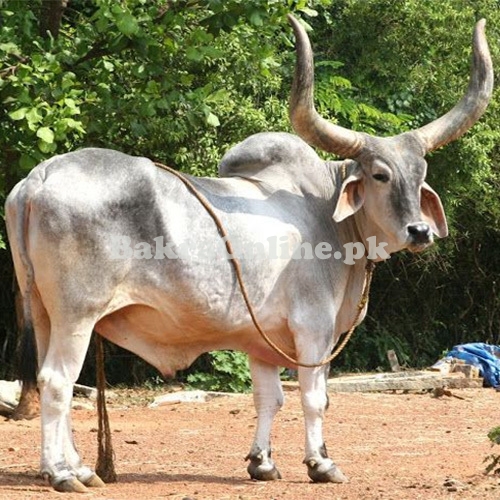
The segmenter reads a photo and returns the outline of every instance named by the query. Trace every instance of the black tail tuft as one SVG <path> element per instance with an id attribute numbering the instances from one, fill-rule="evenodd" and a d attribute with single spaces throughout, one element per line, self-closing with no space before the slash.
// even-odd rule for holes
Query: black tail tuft
<path id="1" fill-rule="evenodd" d="M 19 370 L 19 377 L 23 384 L 23 386 L 30 387 L 36 387 L 37 383 L 38 364 L 37 353 L 37 348 L 33 326 L 30 321 L 23 329 L 22 335 L 20 355 L 18 368 Z"/>

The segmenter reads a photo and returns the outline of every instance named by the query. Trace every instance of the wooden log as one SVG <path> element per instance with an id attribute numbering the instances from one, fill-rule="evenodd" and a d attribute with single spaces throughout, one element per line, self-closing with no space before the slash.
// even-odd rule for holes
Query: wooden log
<path id="1" fill-rule="evenodd" d="M 449 389 L 468 388 L 479 388 L 483 386 L 483 378 L 466 378 L 463 373 L 450 374 L 446 376 L 441 375 L 440 373 L 427 371 L 421 371 L 419 372 L 407 372 L 385 373 L 370 375 L 350 376 L 333 378 L 328 380 L 328 390 L 334 392 L 372 392 L 394 390 L 411 390 L 415 391 L 428 390 L 445 387 Z"/>

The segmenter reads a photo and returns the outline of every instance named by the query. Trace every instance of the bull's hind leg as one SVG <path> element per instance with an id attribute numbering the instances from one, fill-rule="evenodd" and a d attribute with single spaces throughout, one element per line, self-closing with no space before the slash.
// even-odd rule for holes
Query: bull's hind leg
<path id="1" fill-rule="evenodd" d="M 306 437 L 305 446 L 306 455 L 304 461 L 307 466 L 309 477 L 315 482 L 343 482 L 347 481 L 346 477 L 328 456 L 323 438 L 322 426 L 325 411 L 328 405 L 326 378 L 328 372 L 329 366 L 318 368 L 299 368 L 298 372 L 301 395 L 301 399 L 305 422 Z"/>
<path id="2" fill-rule="evenodd" d="M 42 447 L 41 470 L 42 475 L 48 478 L 55 489 L 59 491 L 81 492 L 86 491 L 86 486 L 102 486 L 102 482 L 90 468 L 83 466 L 73 441 L 71 426 L 71 405 L 73 386 L 77 379 L 81 370 L 92 332 L 94 322 L 73 322 L 66 320 L 61 326 L 61 322 L 52 322 L 49 344 L 38 377 L 38 384 L 40 391 L 42 431 Z"/>
<path id="3" fill-rule="evenodd" d="M 263 480 L 273 480 L 282 478 L 271 457 L 271 450 L 270 435 L 273 420 L 276 414 L 283 404 L 284 400 L 278 368 L 251 357 L 250 358 L 250 367 L 253 384 L 253 391 L 254 403 L 257 414 L 257 426 L 254 441 L 250 451 L 246 458 L 250 463 L 247 468 L 252 479 Z"/>

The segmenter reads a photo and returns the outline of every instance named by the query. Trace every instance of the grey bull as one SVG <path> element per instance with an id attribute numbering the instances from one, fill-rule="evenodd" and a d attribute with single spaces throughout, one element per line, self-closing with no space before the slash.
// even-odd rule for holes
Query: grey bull
<path id="1" fill-rule="evenodd" d="M 186 367 L 204 351 L 232 349 L 248 352 L 258 419 L 254 440 L 247 457 L 250 477 L 266 481 L 281 477 L 271 457 L 270 433 L 273 419 L 283 402 L 278 366 L 296 367 L 268 346 L 256 331 L 243 300 L 228 256 L 208 251 L 220 245 L 221 237 L 211 218 L 178 178 L 156 167 L 150 160 L 103 149 L 83 149 L 44 161 L 13 189 L 6 202 L 8 234 L 24 305 L 25 323 L 35 333 L 39 368 L 37 379 L 41 400 L 42 451 L 41 471 L 58 491 L 84 491 L 86 486 L 103 485 L 93 471 L 82 463 L 72 439 L 70 408 L 72 386 L 80 372 L 93 330 L 113 342 L 141 356 L 166 376 Z M 426 184 L 425 154 L 464 134 L 484 112 L 492 93 L 493 73 L 482 20 L 477 23 L 473 37 L 473 64 L 467 93 L 453 109 L 428 125 L 394 137 L 382 138 L 348 130 L 320 118 L 313 105 L 313 55 L 306 32 L 295 19 L 290 18 L 296 37 L 297 61 L 290 105 L 291 121 L 300 138 L 286 133 L 260 133 L 233 147 L 220 162 L 220 179 L 189 178 L 210 203 L 230 235 L 243 248 L 266 248 L 268 256 L 245 254 L 240 259 L 243 277 L 260 323 L 270 338 L 287 354 L 301 363 L 317 364 L 325 357 L 356 318 L 356 306 L 363 287 L 367 257 L 379 261 L 402 249 L 421 251 L 433 242 L 433 235 L 446 236 L 447 226 L 439 196 Z M 305 464 L 313 482 L 342 482 L 346 478 L 328 457 L 321 430 L 327 404 L 326 383 L 327 367 L 297 367 L 305 424 Z M 307 143 L 347 159 L 343 161 L 322 161 Z M 356 259 L 348 260 L 348 249 L 369 247 L 376 242 L 372 255 L 356 250 Z M 301 244 L 300 255 L 289 250 Z M 305 244 L 316 250 L 309 256 Z"/>

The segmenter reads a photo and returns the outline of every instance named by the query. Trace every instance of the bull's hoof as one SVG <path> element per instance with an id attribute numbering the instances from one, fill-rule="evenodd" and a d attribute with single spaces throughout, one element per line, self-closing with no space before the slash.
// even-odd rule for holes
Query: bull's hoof
<path id="1" fill-rule="evenodd" d="M 72 478 L 57 482 L 52 482 L 52 485 L 55 490 L 59 492 L 70 493 L 84 493 L 88 492 L 87 487 L 76 478 Z"/>
<path id="2" fill-rule="evenodd" d="M 272 464 L 266 463 L 268 464 L 259 463 L 251 461 L 247 468 L 248 473 L 252 479 L 262 481 L 270 481 L 274 480 L 281 479 L 281 475 L 277 468 Z"/>
<path id="3" fill-rule="evenodd" d="M 35 410 L 35 411 L 24 411 L 19 410 L 19 412 L 16 408 L 8 417 L 9 420 L 17 421 L 22 420 L 31 420 L 38 417 L 39 416 L 39 412 Z"/>
<path id="4" fill-rule="evenodd" d="M 105 483 L 104 482 L 98 475 L 94 473 L 88 480 L 82 481 L 82 482 L 86 487 L 95 488 L 105 487 Z"/>
<path id="5" fill-rule="evenodd" d="M 17 411 L 12 412 L 9 416 L 8 414 L 8 419 L 11 420 L 32 420 L 37 417 L 41 414 L 35 412 L 31 413 L 25 413 Z"/>
<path id="6" fill-rule="evenodd" d="M 313 482 L 320 483 L 342 483 L 349 482 L 347 478 L 338 467 L 333 464 L 329 461 L 326 463 L 319 463 L 311 459 L 307 464 L 308 471 L 308 475 Z"/>
<path id="7" fill-rule="evenodd" d="M 38 391 L 34 385 L 23 385 L 23 387 L 19 403 L 12 413 L 8 418 L 12 420 L 30 420 L 40 416 L 40 408 L 39 395 Z"/>

